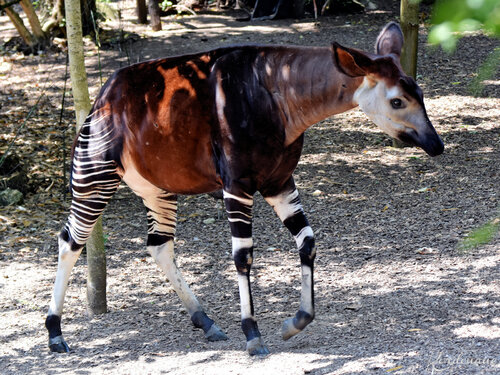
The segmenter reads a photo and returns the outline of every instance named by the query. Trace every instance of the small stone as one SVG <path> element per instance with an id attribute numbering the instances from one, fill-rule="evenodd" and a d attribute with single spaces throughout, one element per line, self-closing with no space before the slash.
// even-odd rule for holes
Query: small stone
<path id="1" fill-rule="evenodd" d="M 211 224 L 215 223 L 215 218 L 210 218 L 203 220 L 203 223 L 209 225 L 207 224 Z"/>

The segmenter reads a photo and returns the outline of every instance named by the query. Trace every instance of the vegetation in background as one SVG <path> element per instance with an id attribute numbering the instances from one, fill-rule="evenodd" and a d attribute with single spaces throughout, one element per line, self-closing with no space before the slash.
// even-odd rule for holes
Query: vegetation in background
<path id="1" fill-rule="evenodd" d="M 441 0 L 436 2 L 433 10 L 432 19 L 433 26 L 429 34 L 429 41 L 433 44 L 440 44 L 442 48 L 450 52 L 455 49 L 457 40 L 462 32 L 473 31 L 481 29 L 496 36 L 500 36 L 500 1 L 496 0 Z"/>

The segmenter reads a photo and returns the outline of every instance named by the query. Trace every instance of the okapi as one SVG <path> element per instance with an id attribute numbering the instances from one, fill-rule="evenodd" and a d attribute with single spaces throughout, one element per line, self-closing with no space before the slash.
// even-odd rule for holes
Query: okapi
<path id="1" fill-rule="evenodd" d="M 358 106 L 385 132 L 393 137 L 421 148 L 431 156 L 441 155 L 445 147 L 428 118 L 419 86 L 401 70 L 400 59 L 403 37 L 400 27 L 395 23 L 388 23 L 378 36 L 374 54 L 333 44 L 329 47 L 265 46 L 236 46 L 212 50 L 207 52 L 142 62 L 116 71 L 103 87 L 74 144 L 71 181 L 72 201 L 69 217 L 58 238 L 59 254 L 54 290 L 45 324 L 48 330 L 50 351 L 68 352 L 69 348 L 62 336 L 61 319 L 64 298 L 70 273 L 97 220 L 122 180 L 142 199 L 147 209 L 148 229 L 147 248 L 172 285 L 188 312 L 195 327 L 202 328 L 208 341 L 226 340 L 226 335 L 207 315 L 183 278 L 174 261 L 174 245 L 177 194 L 198 194 L 222 190 L 232 236 L 232 253 L 237 271 L 241 306 L 241 325 L 246 338 L 246 348 L 251 356 L 270 353 L 261 338 L 255 317 L 249 277 L 253 259 L 252 220 L 253 195 L 258 191 L 271 206 L 295 239 L 301 263 L 302 281 L 299 310 L 293 318 L 285 320 L 281 331 L 284 341 L 302 331 L 314 318 L 313 264 L 315 259 L 314 236 L 302 207 L 292 174 L 300 158 L 305 130 L 318 121 Z"/>

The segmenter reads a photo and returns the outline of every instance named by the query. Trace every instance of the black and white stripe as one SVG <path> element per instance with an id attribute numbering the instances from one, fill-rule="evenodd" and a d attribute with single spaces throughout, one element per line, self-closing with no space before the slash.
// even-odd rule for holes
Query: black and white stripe
<path id="1" fill-rule="evenodd" d="M 267 348 L 262 341 L 255 317 L 250 281 L 250 272 L 253 261 L 252 217 L 253 199 L 251 195 L 244 193 L 237 195 L 224 190 L 223 195 L 232 235 L 232 253 L 236 268 L 238 272 L 238 281 L 240 298 L 241 318 L 242 329 L 246 337 L 247 343 L 247 350 L 251 355 L 260 354 L 268 354 L 269 352 Z"/>
<path id="2" fill-rule="evenodd" d="M 98 114 L 90 115 L 82 126 L 74 148 L 71 173 L 71 186 L 72 200 L 69 216 L 64 227 L 59 236 L 59 260 L 54 289 L 45 325 L 49 332 L 49 346 L 51 350 L 61 352 L 70 350 L 63 338 L 61 331 L 61 318 L 64 299 L 71 270 L 72 269 L 92 231 L 95 224 L 118 187 L 121 180 L 117 170 L 118 162 L 112 158 L 113 150 L 117 143 L 112 123 L 109 116 L 102 116 L 95 118 Z"/>
<path id="3" fill-rule="evenodd" d="M 294 188 L 272 197 L 265 197 L 265 199 L 273 208 L 279 217 L 292 234 L 296 242 L 301 261 L 302 280 L 300 305 L 299 310 L 294 318 L 285 320 L 282 330 L 283 339 L 286 340 L 302 331 L 314 318 L 314 289 L 313 266 L 315 257 L 314 240 L 314 234 L 312 229 L 309 225 L 301 204 L 297 189 Z"/>
<path id="4" fill-rule="evenodd" d="M 117 163 L 114 159 L 107 160 L 106 156 L 113 154 L 109 151 L 116 145 L 113 127 L 108 115 L 93 119 L 91 114 L 82 126 L 76 143 L 72 162 L 71 181 L 72 202 L 68 219 L 60 237 L 69 242 L 73 251 L 83 247 L 91 233 L 96 221 L 102 213 L 107 204 L 116 191 L 121 179 L 117 172 Z"/>

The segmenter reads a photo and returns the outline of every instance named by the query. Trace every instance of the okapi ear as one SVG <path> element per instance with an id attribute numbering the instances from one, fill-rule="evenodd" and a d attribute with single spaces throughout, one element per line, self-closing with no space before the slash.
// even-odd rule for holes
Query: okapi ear
<path id="1" fill-rule="evenodd" d="M 378 36 L 376 41 L 375 48 L 375 53 L 379 55 L 387 55 L 392 53 L 397 55 L 398 57 L 401 56 L 401 52 L 404 41 L 403 33 L 399 25 L 394 22 L 389 22 L 383 29 Z"/>
<path id="2" fill-rule="evenodd" d="M 370 70 L 369 68 L 373 66 L 373 60 L 364 53 L 357 50 L 344 47 L 339 44 L 335 42 L 332 43 L 333 55 L 334 61 L 339 70 L 345 74 L 352 77 L 364 76 L 368 74 Z"/>

